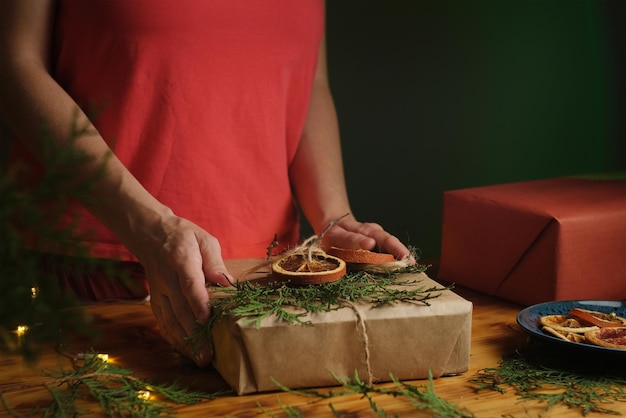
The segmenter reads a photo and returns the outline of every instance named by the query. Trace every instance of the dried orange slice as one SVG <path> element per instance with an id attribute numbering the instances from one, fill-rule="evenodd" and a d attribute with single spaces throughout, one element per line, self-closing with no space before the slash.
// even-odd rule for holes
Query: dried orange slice
<path id="1" fill-rule="evenodd" d="M 567 315 L 547 315 L 540 318 L 540 324 L 545 327 L 561 332 L 570 333 L 576 333 L 583 334 L 588 331 L 597 329 L 597 326 L 590 326 L 580 323 L 577 319 Z"/>
<path id="2" fill-rule="evenodd" d="M 317 284 L 332 282 L 339 280 L 346 274 L 346 263 L 342 259 L 326 254 L 314 254 L 310 256 L 308 254 L 294 253 L 278 260 L 271 264 L 273 276 L 282 280 L 287 280 L 291 283 L 300 285 Z"/>
<path id="3" fill-rule="evenodd" d="M 593 344 L 605 347 L 620 349 L 626 349 L 626 327 L 606 327 L 586 332 L 584 335 L 587 341 Z"/>
<path id="4" fill-rule="evenodd" d="M 377 264 L 390 263 L 396 261 L 394 256 L 392 254 L 384 253 L 379 253 L 362 249 L 347 249 L 335 247 L 331 247 L 327 252 L 329 254 L 339 258 L 350 264 Z"/>
<path id="5" fill-rule="evenodd" d="M 586 340 L 583 334 L 572 332 L 560 331 L 545 325 L 542 329 L 543 331 L 556 337 L 567 341 L 576 342 L 585 342 Z"/>
<path id="6" fill-rule="evenodd" d="M 602 328 L 607 327 L 624 327 L 626 324 L 626 319 L 618 316 L 614 314 L 605 314 L 601 312 L 593 311 L 579 308 L 575 308 L 569 311 L 568 315 L 572 316 L 582 321 Z"/>

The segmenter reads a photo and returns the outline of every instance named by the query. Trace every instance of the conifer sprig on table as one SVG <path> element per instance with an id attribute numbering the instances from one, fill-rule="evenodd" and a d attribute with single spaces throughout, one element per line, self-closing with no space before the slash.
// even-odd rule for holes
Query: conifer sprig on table
<path id="1" fill-rule="evenodd" d="M 626 379 L 625 370 L 617 366 L 624 363 L 609 361 L 605 357 L 598 363 L 598 358 L 588 355 L 579 355 L 568 351 L 555 353 L 548 346 L 532 344 L 517 350 L 514 354 L 503 357 L 497 367 L 481 369 L 470 383 L 475 384 L 475 391 L 488 390 L 506 393 L 507 389 L 513 390 L 519 399 L 545 402 L 547 409 L 560 405 L 579 411 L 584 417 L 592 412 L 616 415 L 622 415 L 608 406 L 612 403 L 619 401 L 626 402 Z"/>
<path id="2" fill-rule="evenodd" d="M 73 361 L 73 367 L 70 371 L 60 370 L 48 374 L 49 379 L 43 382 L 10 386 L 0 390 L 0 399 L 5 410 L 15 417 L 23 416 L 13 409 L 7 400 L 5 394 L 39 387 L 46 389 L 50 396 L 50 403 L 40 411 L 42 417 L 75 416 L 90 412 L 76 402 L 81 400 L 90 399 L 97 402 L 102 413 L 109 417 L 156 417 L 173 416 L 172 404 L 181 404 L 190 405 L 205 400 L 213 399 L 227 392 L 206 393 L 190 392 L 174 383 L 162 385 L 148 382 L 136 377 L 132 371 L 114 365 L 100 357 L 95 353 L 89 353 L 80 361 Z M 25 416 L 33 416 L 31 412 Z"/>
<path id="3" fill-rule="evenodd" d="M 395 376 L 390 375 L 393 387 L 384 386 L 384 387 L 366 383 L 359 376 L 356 371 L 353 377 L 343 379 L 333 374 L 333 377 L 342 388 L 328 391 L 313 389 L 295 390 L 287 388 L 278 382 L 274 381 L 278 388 L 284 392 L 314 399 L 314 401 L 331 400 L 328 405 L 334 415 L 339 417 L 332 403 L 333 398 L 352 395 L 359 395 L 368 402 L 369 408 L 382 418 L 389 418 L 388 413 L 375 402 L 374 395 L 384 395 L 409 402 L 415 409 L 428 411 L 430 416 L 437 418 L 472 418 L 474 415 L 461 409 L 455 404 L 449 402 L 439 397 L 435 390 L 433 376 L 429 373 L 428 379 L 424 385 L 414 385 L 398 380 Z M 289 412 L 289 416 L 297 417 L 306 415 L 297 415 L 298 411 L 288 407 L 286 408 L 281 405 L 283 412 Z"/>

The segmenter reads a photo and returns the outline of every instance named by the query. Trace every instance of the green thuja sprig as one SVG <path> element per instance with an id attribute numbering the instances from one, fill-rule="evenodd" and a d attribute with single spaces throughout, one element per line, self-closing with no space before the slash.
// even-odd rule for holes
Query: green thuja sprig
<path id="1" fill-rule="evenodd" d="M 604 406 L 616 401 L 626 401 L 626 380 L 623 373 L 619 372 L 618 362 L 613 362 L 607 367 L 602 367 L 590 356 L 573 357 L 569 352 L 553 353 L 548 350 L 538 351 L 531 347 L 527 347 L 501 359 L 498 367 L 481 369 L 471 382 L 476 386 L 476 390 L 490 390 L 505 393 L 507 387 L 511 388 L 521 400 L 533 400 L 546 403 L 548 409 L 556 405 L 561 405 L 578 410 L 585 416 L 592 412 L 620 415 L 620 413 Z"/>
<path id="2" fill-rule="evenodd" d="M 300 410 L 295 407 L 288 405 L 283 404 L 277 395 L 277 402 L 281 411 L 284 413 L 287 418 L 305 418 L 305 416 Z M 265 408 L 258 402 L 257 403 L 258 408 L 266 415 L 271 418 L 277 418 L 277 416 Z M 335 417 L 339 415 L 334 414 Z"/>
<path id="3" fill-rule="evenodd" d="M 163 385 L 148 382 L 134 376 L 132 371 L 114 365 L 92 354 L 85 357 L 84 364 L 79 366 L 74 362 L 75 367 L 69 371 L 59 370 L 47 375 L 50 379 L 44 382 L 11 386 L 0 389 L 0 400 L 6 411 L 15 417 L 25 417 L 12 409 L 6 399 L 5 394 L 39 387 L 47 390 L 51 398 L 51 402 L 39 412 L 41 417 L 74 416 L 88 412 L 77 405 L 77 400 L 92 399 L 98 403 L 102 412 L 109 417 L 160 417 L 173 415 L 171 404 L 194 404 L 204 400 L 213 399 L 225 392 L 220 392 L 209 394 L 188 391 L 175 383 Z M 33 416 L 33 412 L 25 416 Z"/>
<path id="4" fill-rule="evenodd" d="M 211 327 L 223 317 L 229 315 L 248 320 L 260 327 L 263 320 L 272 315 L 291 324 L 310 326 L 311 322 L 305 318 L 310 314 L 335 310 L 345 307 L 347 303 L 366 302 L 376 307 L 399 302 L 405 302 L 429 305 L 429 301 L 439 296 L 442 291 L 453 288 L 437 286 L 433 287 L 419 286 L 421 279 L 400 279 L 399 274 L 423 272 L 426 267 L 421 265 L 414 265 L 389 273 L 349 272 L 345 277 L 338 281 L 318 285 L 292 286 L 283 282 L 258 283 L 253 281 L 237 281 L 232 288 L 212 288 L 223 294 L 211 300 L 212 315 L 207 323 L 199 325 L 191 338 L 192 343 L 197 345 L 211 342 Z"/>
<path id="5" fill-rule="evenodd" d="M 394 375 L 390 375 L 394 387 L 380 387 L 363 381 L 356 371 L 352 378 L 343 379 L 331 373 L 334 379 L 341 385 L 342 389 L 333 391 L 322 391 L 313 389 L 299 390 L 293 390 L 273 380 L 279 389 L 287 393 L 309 398 L 313 398 L 317 401 L 352 395 L 361 395 L 368 403 L 371 409 L 381 418 L 389 418 L 388 413 L 377 405 L 374 399 L 374 395 L 384 395 L 406 400 L 417 409 L 429 411 L 430 416 L 437 418 L 471 418 L 475 415 L 464 411 L 454 404 L 444 400 L 436 393 L 432 374 L 430 372 L 426 384 L 417 386 L 398 380 Z M 331 401 L 328 405 L 334 416 L 339 416 L 335 410 Z"/>

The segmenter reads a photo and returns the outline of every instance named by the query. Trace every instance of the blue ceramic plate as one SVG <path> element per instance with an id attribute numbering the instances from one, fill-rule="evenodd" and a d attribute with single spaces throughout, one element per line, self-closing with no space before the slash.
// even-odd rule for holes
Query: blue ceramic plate
<path id="1" fill-rule="evenodd" d="M 614 312 L 617 316 L 626 317 L 626 301 L 579 300 L 548 302 L 531 306 L 524 309 L 517 314 L 517 323 L 527 332 L 532 336 L 551 343 L 567 345 L 568 347 L 572 347 L 600 352 L 611 352 L 620 353 L 626 356 L 626 350 L 617 349 L 599 346 L 583 343 L 577 343 L 564 340 L 550 335 L 543 332 L 539 321 L 540 317 L 548 315 L 566 315 L 572 308 L 579 308 L 607 313 Z"/>

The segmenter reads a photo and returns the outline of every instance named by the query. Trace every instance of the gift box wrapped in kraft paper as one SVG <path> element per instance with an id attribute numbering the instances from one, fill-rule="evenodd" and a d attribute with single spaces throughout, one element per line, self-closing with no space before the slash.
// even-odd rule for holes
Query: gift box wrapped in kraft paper
<path id="1" fill-rule="evenodd" d="M 377 307 L 366 303 L 357 303 L 332 311 L 309 314 L 301 319 L 312 323 L 308 326 L 289 323 L 274 316 L 264 318 L 259 326 L 248 318 L 224 316 L 212 326 L 214 349 L 214 367 L 238 394 L 279 390 L 276 382 L 290 388 L 307 388 L 339 385 L 333 375 L 343 379 L 355 377 L 355 371 L 363 381 L 390 382 L 390 374 L 401 380 L 424 379 L 431 373 L 435 377 L 462 373 L 468 370 L 470 348 L 472 304 L 449 290 L 441 290 L 436 298 L 428 300 L 429 306 L 418 303 L 398 302 Z M 409 286 L 444 288 L 422 273 L 403 275 L 420 281 Z"/>
<path id="2" fill-rule="evenodd" d="M 626 179 L 563 177 L 449 191 L 444 193 L 441 260 L 437 279 L 473 289 L 526 305 L 558 300 L 587 299 L 623 300 L 626 296 Z"/>

